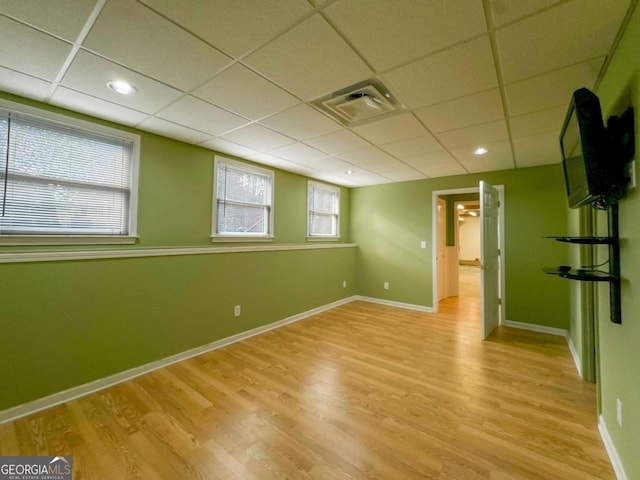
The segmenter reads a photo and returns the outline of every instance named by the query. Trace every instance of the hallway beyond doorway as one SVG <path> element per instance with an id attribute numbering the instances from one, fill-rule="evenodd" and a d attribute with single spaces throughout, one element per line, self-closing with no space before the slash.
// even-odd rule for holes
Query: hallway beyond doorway
<path id="1" fill-rule="evenodd" d="M 471 265 L 459 265 L 459 297 L 465 297 L 480 298 L 481 277 L 480 267 Z"/>

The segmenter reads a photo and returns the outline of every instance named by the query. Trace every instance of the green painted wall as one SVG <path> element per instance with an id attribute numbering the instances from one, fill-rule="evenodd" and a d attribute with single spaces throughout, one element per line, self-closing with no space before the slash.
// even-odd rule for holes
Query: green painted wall
<path id="1" fill-rule="evenodd" d="M 359 245 L 357 261 L 358 292 L 363 295 L 432 307 L 432 191 L 476 187 L 482 179 L 494 185 L 504 185 L 505 207 L 505 237 L 506 319 L 568 329 L 569 309 L 568 282 L 545 275 L 541 271 L 542 267 L 567 263 L 567 246 L 544 238 L 548 235 L 563 235 L 567 229 L 566 200 L 561 165 L 556 165 L 442 178 L 358 188 L 352 191 L 352 238 Z M 426 240 L 429 248 L 420 250 L 420 240 Z M 390 289 L 385 291 L 382 284 L 389 281 Z"/>
<path id="2" fill-rule="evenodd" d="M 321 250 L 239 253 L 106 260 L 11 264 L 1 265 L 2 321 L 0 376 L 4 386 L 0 391 L 0 410 L 101 378 L 247 330 L 280 320 L 353 294 L 353 288 L 342 289 L 342 280 L 354 285 L 355 248 Z M 242 305 L 242 317 L 233 318 L 233 305 Z"/>
<path id="3" fill-rule="evenodd" d="M 355 248 L 214 254 L 80 261 L 0 264 L 0 381 L 0 410 L 20 404 L 169 356 L 244 331 L 274 322 L 355 294 Z M 100 247 L 109 249 L 121 248 L 210 247 L 213 159 L 213 151 L 139 131 L 141 138 L 138 232 L 140 240 L 136 246 Z M 301 244 L 306 242 L 307 178 L 275 169 L 275 244 Z M 341 188 L 341 233 L 343 242 L 349 242 L 350 189 Z M 66 248 L 76 249 L 89 247 L 1 247 L 0 252 L 37 251 Z M 81 115 L 0 93 L 1 97 L 87 119 Z M 242 317 L 233 318 L 233 305 L 242 305 Z"/>
<path id="4" fill-rule="evenodd" d="M 606 286 L 598 286 L 599 302 L 598 322 L 600 357 L 600 410 L 625 470 L 628 479 L 640 478 L 640 371 L 638 356 L 640 349 L 640 309 L 637 304 L 640 297 L 640 194 L 637 187 L 620 202 L 621 269 L 622 277 L 622 325 L 611 324 L 609 320 L 608 290 Z M 636 166 L 640 150 L 640 57 L 637 52 L 640 45 L 640 8 L 636 7 L 635 11 L 596 93 L 600 96 L 604 116 L 621 113 L 627 106 L 634 106 L 636 132 Z M 616 398 L 623 402 L 623 423 L 621 428 L 616 421 Z M 600 232 L 606 231 L 606 217 L 599 215 L 598 226 Z M 606 257 L 606 252 L 600 250 L 600 258 Z"/>

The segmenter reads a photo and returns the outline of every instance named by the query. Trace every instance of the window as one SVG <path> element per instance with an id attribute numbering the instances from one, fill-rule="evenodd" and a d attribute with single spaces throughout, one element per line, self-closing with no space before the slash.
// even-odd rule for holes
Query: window
<path id="1" fill-rule="evenodd" d="M 0 107 L 0 242 L 6 243 L 133 243 L 135 234 L 137 194 L 138 136 L 8 102 L 1 102 Z"/>
<path id="2" fill-rule="evenodd" d="M 273 238 L 273 188 L 274 176 L 272 171 L 220 157 L 215 159 L 214 177 L 213 238 L 243 237 L 250 239 Z"/>
<path id="3" fill-rule="evenodd" d="M 339 188 L 310 181 L 308 184 L 308 237 L 315 239 L 325 238 L 330 239 L 337 239 L 339 235 L 340 192 Z"/>

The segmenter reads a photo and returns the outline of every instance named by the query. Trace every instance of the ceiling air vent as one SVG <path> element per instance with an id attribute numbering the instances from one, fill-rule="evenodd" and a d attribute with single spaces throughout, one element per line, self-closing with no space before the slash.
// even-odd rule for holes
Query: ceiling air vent
<path id="1" fill-rule="evenodd" d="M 313 105 L 326 112 L 345 126 L 351 126 L 379 119 L 383 116 L 396 112 L 402 108 L 379 80 L 368 80 L 313 101 Z"/>

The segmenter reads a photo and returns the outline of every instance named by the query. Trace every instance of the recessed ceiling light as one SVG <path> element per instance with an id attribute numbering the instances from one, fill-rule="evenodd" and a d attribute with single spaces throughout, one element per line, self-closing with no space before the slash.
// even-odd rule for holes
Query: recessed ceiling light
<path id="1" fill-rule="evenodd" d="M 485 155 L 487 152 L 488 154 L 488 149 L 487 149 L 483 147 L 480 147 L 473 151 L 474 155 L 480 156 Z"/>
<path id="2" fill-rule="evenodd" d="M 458 204 L 457 207 L 458 210 L 464 210 L 464 208 L 465 208 L 463 204 Z"/>
<path id="3" fill-rule="evenodd" d="M 350 175 L 354 173 L 354 171 L 350 169 L 345 172 L 347 175 Z"/>
<path id="4" fill-rule="evenodd" d="M 469 214 L 470 216 L 477 217 L 478 215 L 478 213 L 474 211 L 470 211 Z"/>
<path id="5" fill-rule="evenodd" d="M 137 89 L 132 85 L 128 82 L 119 80 L 110 81 L 106 84 L 109 89 L 119 94 L 124 95 L 131 95 L 137 93 Z"/>

